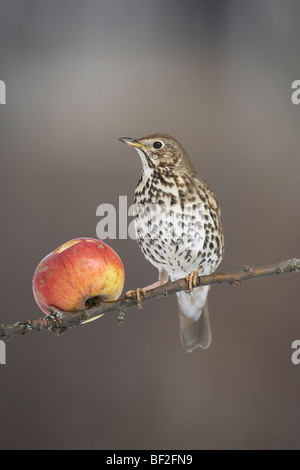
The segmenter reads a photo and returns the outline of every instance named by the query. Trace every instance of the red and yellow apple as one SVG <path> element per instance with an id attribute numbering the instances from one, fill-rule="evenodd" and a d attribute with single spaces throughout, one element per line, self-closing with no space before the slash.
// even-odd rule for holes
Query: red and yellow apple
<path id="1" fill-rule="evenodd" d="M 33 279 L 33 291 L 36 302 L 45 314 L 49 314 L 47 307 L 52 306 L 64 311 L 74 311 L 86 308 L 88 300 L 98 296 L 101 301 L 111 301 L 119 298 L 123 289 L 125 277 L 122 261 L 113 249 L 100 240 L 88 238 L 78 238 L 65 243 L 44 258 L 36 268 Z"/>

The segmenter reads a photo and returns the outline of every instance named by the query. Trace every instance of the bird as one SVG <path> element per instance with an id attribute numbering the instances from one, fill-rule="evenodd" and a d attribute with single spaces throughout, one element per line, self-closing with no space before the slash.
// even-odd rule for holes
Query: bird
<path id="1" fill-rule="evenodd" d="M 202 286 L 195 288 L 197 276 L 211 274 L 217 269 L 224 255 L 224 236 L 221 221 L 221 211 L 219 203 L 205 180 L 198 174 L 185 150 L 178 140 L 171 136 L 163 133 L 155 133 L 136 139 L 125 137 L 118 139 L 137 150 L 141 160 L 142 170 L 134 194 L 134 224 L 137 242 L 145 257 L 159 272 L 158 281 L 141 289 L 126 292 L 127 298 L 135 292 L 140 305 L 140 295 L 153 288 L 166 283 L 169 279 L 174 281 L 184 277 L 188 283 L 188 290 L 176 293 L 179 308 L 180 336 L 183 347 L 188 353 L 199 347 L 206 349 L 210 346 L 212 338 L 207 298 L 210 286 Z"/>

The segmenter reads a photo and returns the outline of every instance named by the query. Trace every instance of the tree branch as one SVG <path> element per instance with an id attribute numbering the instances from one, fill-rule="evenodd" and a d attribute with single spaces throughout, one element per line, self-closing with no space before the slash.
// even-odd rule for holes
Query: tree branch
<path id="1" fill-rule="evenodd" d="M 29 331 L 51 331 L 60 334 L 64 333 L 68 329 L 72 327 L 78 326 L 83 322 L 94 319 L 100 315 L 106 314 L 112 311 L 117 312 L 117 317 L 118 323 L 122 323 L 125 311 L 138 304 L 135 292 L 130 298 L 124 298 L 109 302 L 99 302 L 95 305 L 87 309 L 73 312 L 66 312 L 50 307 L 48 316 L 34 320 L 0 325 L 0 340 L 7 341 L 17 336 L 22 335 Z M 205 276 L 199 276 L 197 279 L 197 287 L 217 284 L 226 283 L 236 286 L 247 280 L 270 276 L 295 272 L 300 272 L 300 259 L 294 259 L 283 261 L 276 264 L 260 267 L 254 267 L 244 266 L 243 270 L 233 273 L 215 273 Z M 187 290 L 188 286 L 185 277 L 176 281 L 168 283 L 148 291 L 142 297 L 143 302 L 170 295 L 180 291 Z"/>

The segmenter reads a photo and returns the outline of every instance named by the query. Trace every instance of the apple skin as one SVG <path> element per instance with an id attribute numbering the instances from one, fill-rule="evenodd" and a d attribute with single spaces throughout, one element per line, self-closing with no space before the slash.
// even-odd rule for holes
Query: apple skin
<path id="1" fill-rule="evenodd" d="M 74 311 L 86 308 L 86 301 L 91 298 L 99 296 L 101 301 L 111 301 L 119 298 L 124 287 L 125 275 L 122 261 L 114 250 L 102 241 L 90 238 L 77 238 L 67 242 L 45 257 L 36 268 L 33 279 L 33 291 L 36 302 L 46 315 L 50 314 L 46 307 L 52 306 L 64 311 Z"/>

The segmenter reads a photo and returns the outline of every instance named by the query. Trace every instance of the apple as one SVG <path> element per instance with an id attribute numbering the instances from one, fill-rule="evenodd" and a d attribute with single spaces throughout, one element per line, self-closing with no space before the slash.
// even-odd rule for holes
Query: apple
<path id="1" fill-rule="evenodd" d="M 121 260 L 115 251 L 101 240 L 89 238 L 77 238 L 67 242 L 49 254 L 40 262 L 35 271 L 33 279 L 33 291 L 36 302 L 45 314 L 49 315 L 47 307 L 52 306 L 64 311 L 73 311 L 88 308 L 89 300 L 97 297 L 102 301 L 111 301 L 119 298 L 123 289 L 125 278 L 124 268 Z"/>

